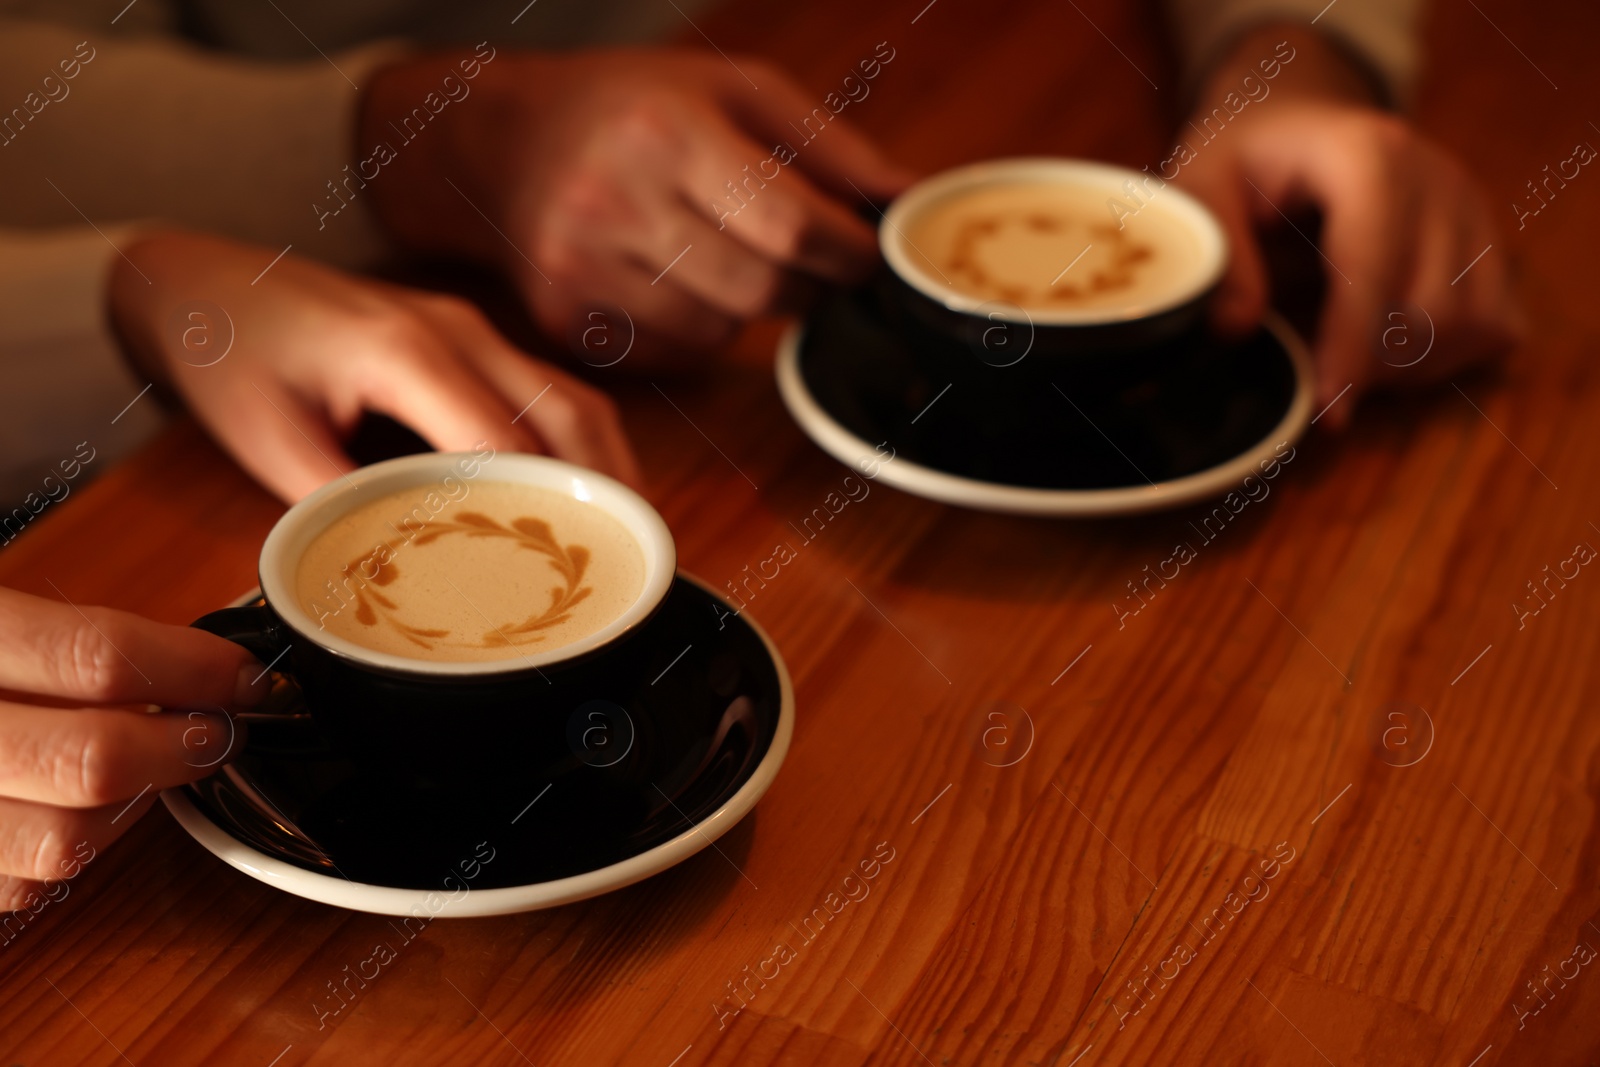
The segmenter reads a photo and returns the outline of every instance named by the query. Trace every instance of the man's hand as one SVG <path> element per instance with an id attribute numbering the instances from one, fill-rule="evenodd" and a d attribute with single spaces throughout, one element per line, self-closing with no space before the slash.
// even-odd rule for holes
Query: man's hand
<path id="1" fill-rule="evenodd" d="M 845 121 L 763 62 L 690 51 L 626 50 L 547 56 L 503 52 L 480 68 L 469 97 L 441 112 L 436 126 L 401 147 L 370 186 L 376 212 L 389 231 L 411 247 L 489 262 L 510 276 L 547 333 L 562 338 L 594 308 L 622 308 L 638 330 L 645 349 L 673 345 L 709 348 L 727 342 L 742 319 L 795 307 L 819 281 L 846 283 L 862 279 L 878 260 L 874 228 L 854 213 L 869 200 L 886 200 L 907 185 L 911 176 L 891 165 Z M 458 67 L 459 57 L 420 58 L 379 72 L 363 103 L 359 146 L 396 141 L 395 122 Z"/>
<path id="2" fill-rule="evenodd" d="M 1238 333 L 1253 327 L 1267 306 L 1268 286 L 1255 231 L 1306 205 L 1319 209 L 1323 217 L 1320 251 L 1326 262 L 1327 296 L 1315 343 L 1318 405 L 1330 404 L 1349 385 L 1352 390 L 1326 417 L 1333 426 L 1348 424 L 1357 395 L 1372 385 L 1437 381 L 1471 363 L 1500 355 L 1515 344 L 1524 331 L 1522 315 L 1510 289 L 1506 262 L 1484 196 L 1460 164 L 1404 122 L 1372 105 L 1338 53 L 1303 31 L 1264 31 L 1251 37 L 1200 91 L 1195 122 L 1201 123 L 1231 90 L 1244 97 L 1241 78 L 1250 73 L 1270 90 L 1219 131 L 1213 120 L 1210 141 L 1191 138 L 1195 158 L 1183 165 L 1175 183 L 1204 200 L 1218 214 L 1231 241 L 1231 264 L 1214 306 L 1214 321 L 1223 332 Z M 1249 57 L 1274 55 L 1272 43 L 1292 33 L 1297 57 L 1274 81 L 1263 82 Z M 1401 366 L 1420 355 L 1428 339 L 1428 319 L 1433 325 L 1433 348 L 1420 364 Z M 1384 346 L 1398 324 L 1407 346 L 1389 351 Z"/>
<path id="3" fill-rule="evenodd" d="M 134 243 L 112 269 L 111 316 L 142 370 L 180 393 L 203 425 L 244 468 L 285 500 L 294 501 L 355 465 L 340 445 L 365 410 L 391 415 L 441 450 L 472 450 L 482 442 L 505 451 L 546 452 L 638 484 L 638 467 L 611 399 L 584 383 L 516 349 L 470 304 L 453 297 L 374 282 L 288 255 L 273 264 L 273 250 L 200 235 L 161 232 Z"/>
<path id="4" fill-rule="evenodd" d="M 38 907 L 100 851 L 129 828 L 154 802 L 161 789 L 200 779 L 237 755 L 243 739 L 225 712 L 255 705 L 267 694 L 260 664 L 238 645 L 196 629 L 156 623 L 127 613 L 100 608 L 85 609 L 0 588 L 0 788 L 0 912 Z M 150 704 L 178 710 L 150 711 Z"/>

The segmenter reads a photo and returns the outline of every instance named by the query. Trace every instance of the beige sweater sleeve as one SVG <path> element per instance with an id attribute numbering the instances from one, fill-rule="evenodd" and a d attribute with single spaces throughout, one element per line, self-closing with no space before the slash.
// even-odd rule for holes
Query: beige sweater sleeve
<path id="1" fill-rule="evenodd" d="M 116 226 L 101 232 L 84 225 L 70 230 L 0 231 L 0 545 L 13 540 L 36 514 L 146 440 L 162 422 L 158 401 L 143 391 L 147 384 L 123 362 L 104 318 L 105 288 L 114 251 L 109 241 L 125 242 L 134 234 Z"/>
<path id="2" fill-rule="evenodd" d="M 281 248 L 288 244 L 332 263 L 353 266 L 369 263 L 384 251 L 381 233 L 359 197 L 332 218 L 319 216 L 316 205 L 342 204 L 329 193 L 352 161 L 359 84 L 400 49 L 387 43 L 307 62 L 264 63 L 219 55 L 156 35 L 117 36 L 61 25 L 0 20 L 0 226 L 99 225 L 141 219 L 159 219 Z"/>
<path id="3" fill-rule="evenodd" d="M 1184 67 L 1186 83 L 1192 85 L 1241 33 L 1267 22 L 1307 23 L 1335 38 L 1369 66 L 1396 105 L 1403 106 L 1410 102 L 1419 64 L 1417 31 L 1423 0 L 1278 0 L 1164 0 Z"/>
<path id="4" fill-rule="evenodd" d="M 123 360 L 105 319 L 106 282 L 111 265 L 140 227 L 166 223 L 221 233 L 264 245 L 263 265 L 284 247 L 341 265 L 359 267 L 383 256 L 384 241 L 359 197 L 331 216 L 329 186 L 351 160 L 357 89 L 373 68 L 400 50 L 386 44 L 307 63 L 266 64 L 216 56 L 156 35 L 112 36 L 91 29 L 0 19 L 0 517 L 23 518 L 67 490 L 60 465 L 80 451 L 95 455 L 81 470 L 92 474 L 148 437 L 161 420 L 159 407 Z M 0 546 L 19 534 L 0 520 Z"/>

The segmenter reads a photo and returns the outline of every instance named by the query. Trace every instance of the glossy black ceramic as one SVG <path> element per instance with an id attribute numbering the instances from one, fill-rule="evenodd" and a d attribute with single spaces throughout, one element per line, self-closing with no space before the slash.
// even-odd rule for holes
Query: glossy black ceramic
<path id="1" fill-rule="evenodd" d="M 1147 358 L 1162 355 L 1162 346 L 1202 330 L 1206 307 L 1215 288 L 1203 291 L 1189 301 L 1153 315 L 1116 322 L 1070 325 L 1036 323 L 1016 306 L 997 303 L 985 306 L 983 314 L 951 309 L 888 271 L 877 283 L 888 300 L 928 330 L 996 362 L 1003 362 L 1025 347 L 1033 360 L 1049 360 L 1069 370 L 1084 366 L 1137 375 L 1154 371 Z"/>
<path id="2" fill-rule="evenodd" d="M 799 372 L 806 389 L 831 419 L 866 443 L 889 442 L 900 459 L 941 472 L 995 484 L 1054 490 L 1098 490 L 1167 482 L 1213 468 L 1258 445 L 1280 423 L 1294 399 L 1297 383 L 1294 362 L 1277 337 L 1265 328 L 1239 342 L 1223 342 L 1194 329 L 1144 352 L 1136 363 L 1112 359 L 1069 362 L 1039 358 L 1018 346 L 1006 351 L 992 335 L 987 345 L 957 338 L 924 322 L 898 293 L 899 279 L 882 278 L 866 287 L 833 293 L 807 317 L 798 355 Z"/>
<path id="3" fill-rule="evenodd" d="M 251 847 L 304 868 L 377 885 L 437 890 L 462 860 L 495 852 L 472 882 L 474 889 L 527 885 L 594 870 L 630 858 L 676 837 L 717 810 L 750 778 L 777 735 L 783 701 L 779 669 L 758 633 L 711 593 L 679 576 L 663 605 L 620 657 L 607 653 L 585 676 L 566 679 L 530 712 L 552 726 L 547 743 L 564 745 L 575 712 L 580 726 L 577 757 L 559 774 L 529 765 L 440 781 L 398 780 L 381 766 L 335 747 L 323 732 L 324 723 L 344 721 L 327 690 L 308 700 L 287 686 L 275 713 L 256 718 L 243 756 L 214 776 L 185 788 L 190 800 L 215 824 Z M 618 789 L 606 761 L 628 766 L 632 789 Z M 597 720 L 583 709 L 594 700 L 611 704 Z M 463 724 L 439 723 L 429 736 L 442 737 Z M 638 727 L 629 743 L 627 719 Z"/>
<path id="4" fill-rule="evenodd" d="M 653 616 L 622 638 L 587 657 L 540 668 L 511 669 L 484 675 L 445 677 L 390 671 L 339 657 L 291 630 L 267 602 L 221 610 L 197 620 L 194 625 L 235 641 L 292 681 L 326 745 L 370 773 L 418 788 L 537 776 L 551 780 L 578 770 L 600 803 L 609 792 L 636 793 L 652 760 L 691 748 L 699 724 L 654 713 L 662 705 L 642 703 L 641 678 L 653 695 L 672 693 L 680 676 L 674 658 L 681 653 L 693 672 L 696 640 L 702 653 L 711 647 L 708 626 L 716 620 L 709 604 L 690 612 L 684 603 L 701 595 L 680 578 Z"/>

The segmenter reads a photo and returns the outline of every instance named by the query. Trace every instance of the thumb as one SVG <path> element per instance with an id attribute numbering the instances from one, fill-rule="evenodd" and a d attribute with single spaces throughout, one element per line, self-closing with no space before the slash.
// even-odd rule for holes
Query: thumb
<path id="1" fill-rule="evenodd" d="M 1213 211 L 1222 227 L 1227 241 L 1227 268 L 1211 304 L 1210 317 L 1213 330 L 1225 337 L 1241 337 L 1253 331 L 1265 313 L 1268 299 L 1268 287 L 1263 258 L 1255 234 L 1248 196 L 1254 195 L 1240 174 L 1230 174 L 1225 181 L 1205 183 L 1191 190 Z"/>

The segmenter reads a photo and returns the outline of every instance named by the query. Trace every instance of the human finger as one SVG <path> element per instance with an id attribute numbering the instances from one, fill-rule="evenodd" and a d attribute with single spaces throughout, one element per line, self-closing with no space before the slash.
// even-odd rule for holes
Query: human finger
<path id="1" fill-rule="evenodd" d="M 844 204 L 819 190 L 804 173 L 759 168 L 747 174 L 743 168 L 767 154 L 719 113 L 708 112 L 694 130 L 692 150 L 687 154 L 681 189 L 692 204 L 705 206 L 716 225 L 775 264 L 843 283 L 860 280 L 878 260 L 875 231 Z"/>
<path id="2" fill-rule="evenodd" d="M 1330 404 L 1349 387 L 1351 403 L 1342 404 L 1328 413 L 1332 428 L 1348 425 L 1356 399 L 1372 376 L 1371 332 L 1385 305 L 1402 292 L 1417 226 L 1411 196 L 1394 196 L 1395 190 L 1410 191 L 1410 184 L 1401 173 L 1404 133 L 1386 123 L 1357 133 L 1354 145 L 1329 137 L 1307 161 L 1300 176 L 1323 213 L 1323 253 L 1328 265 L 1327 299 L 1320 318 L 1316 348 L 1318 403 Z"/>
<path id="3" fill-rule="evenodd" d="M 529 425 L 552 455 L 639 485 L 639 467 L 615 406 L 608 396 L 576 378 L 522 352 L 505 339 L 475 308 L 449 298 L 429 302 L 423 313 L 434 317 L 442 330 L 451 334 L 460 351 L 501 395 L 516 403 L 527 397 L 515 418 Z"/>
<path id="4" fill-rule="evenodd" d="M 147 790 L 156 791 L 202 778 L 238 752 L 239 746 L 232 722 L 222 711 L 148 712 L 94 708 L 63 709 L 0 701 L 0 796 L 59 807 L 92 808 L 128 801 Z"/>
<path id="5" fill-rule="evenodd" d="M 399 325 L 389 337 L 379 338 L 367 358 L 351 368 L 358 377 L 354 384 L 364 408 L 396 418 L 441 451 L 470 451 L 487 444 L 497 450 L 519 452 L 539 451 L 536 437 L 515 421 L 516 411 L 458 355 L 449 337 L 441 336 L 433 321 L 418 312 L 410 298 L 400 298 L 405 309 L 397 318 Z"/>
<path id="6" fill-rule="evenodd" d="M 544 329 L 557 336 L 589 325 L 583 317 L 597 308 L 619 308 L 626 311 L 629 330 L 653 334 L 685 347 L 710 350 L 726 344 L 739 331 L 739 319 L 711 307 L 679 287 L 646 270 L 635 258 L 615 251 L 603 253 L 597 250 L 585 253 L 581 263 L 573 264 L 563 282 L 553 287 L 537 283 L 524 288 Z"/>
<path id="7" fill-rule="evenodd" d="M 1389 378 L 1420 383 L 1441 380 L 1460 368 L 1500 354 L 1516 343 L 1522 327 L 1503 256 L 1494 252 L 1495 234 L 1487 209 L 1470 180 L 1446 159 L 1438 159 L 1433 166 L 1420 222 L 1416 263 L 1411 282 L 1408 303 L 1423 312 L 1431 327 L 1437 355 L 1414 370 L 1407 365 L 1389 374 Z"/>
<path id="8" fill-rule="evenodd" d="M 657 226 L 637 228 L 626 246 L 649 268 L 658 271 L 653 284 L 670 286 L 687 293 L 694 300 L 726 315 L 744 319 L 778 312 L 794 306 L 808 279 L 771 261 L 712 223 L 689 205 L 676 199 L 655 213 L 661 221 Z"/>
<path id="9" fill-rule="evenodd" d="M 184 707 L 248 706 L 259 702 L 266 693 L 251 681 L 261 666 L 243 647 L 198 629 L 155 622 L 129 613 L 100 607 L 80 607 L 11 590 L 0 590 L 0 643 L 7 651 L 0 659 L 0 688 L 102 704 L 134 703 Z"/>
<path id="10" fill-rule="evenodd" d="M 331 480 L 352 471 L 358 465 L 348 456 L 323 411 L 268 378 L 265 388 L 257 382 L 239 397 L 239 403 L 224 406 L 193 404 L 196 415 L 217 439 L 227 444 L 230 454 L 251 475 L 285 501 L 293 503 Z"/>
<path id="11" fill-rule="evenodd" d="M 129 829 L 156 802 L 157 794 L 153 789 L 132 800 L 90 809 L 59 808 L 0 796 L 0 875 L 37 881 L 61 877 L 64 868 L 84 862 L 84 855 L 92 857 Z"/>
<path id="12" fill-rule="evenodd" d="M 794 163 L 818 184 L 853 207 L 860 197 L 882 204 L 900 193 L 917 179 L 916 173 L 893 162 L 851 122 L 842 118 L 824 101 L 821 107 L 785 76 L 764 77 L 761 93 L 737 94 L 729 98 L 742 125 L 757 136 L 794 149 Z M 798 132 L 793 123 L 796 115 L 804 116 Z M 858 79 L 870 95 L 870 81 Z M 867 99 L 864 95 L 850 99 L 857 104 Z M 802 141 L 795 145 L 797 131 Z"/>
<path id="13" fill-rule="evenodd" d="M 1194 173 L 1186 190 L 1200 197 L 1210 207 L 1222 226 L 1227 242 L 1227 268 L 1210 306 L 1210 317 L 1214 329 L 1225 337 L 1245 336 L 1260 323 L 1267 307 L 1268 287 L 1265 267 L 1256 234 L 1250 199 L 1259 195 L 1249 187 L 1239 167 L 1232 164 Z"/>
<path id="14" fill-rule="evenodd" d="M 57 898 L 50 896 L 54 886 L 61 884 L 58 879 L 53 879 L 50 883 L 0 874 L 0 914 L 27 910 L 36 911 L 42 908 L 42 902 Z"/>

